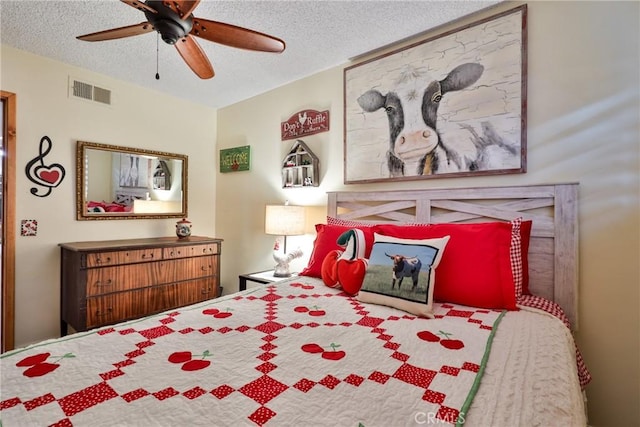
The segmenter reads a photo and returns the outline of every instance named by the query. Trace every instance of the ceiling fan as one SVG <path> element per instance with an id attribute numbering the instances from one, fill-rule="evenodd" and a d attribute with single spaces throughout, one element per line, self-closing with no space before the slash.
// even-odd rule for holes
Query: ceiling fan
<path id="1" fill-rule="evenodd" d="M 214 77 L 214 70 L 208 58 L 193 36 L 232 47 L 258 51 L 279 53 L 285 50 L 285 42 L 275 37 L 249 29 L 228 24 L 195 17 L 192 13 L 201 0 L 148 0 L 144 2 L 133 0 L 119 0 L 143 12 L 147 21 L 134 25 L 116 28 L 84 35 L 76 37 L 84 41 L 102 41 L 128 37 L 144 34 L 156 30 L 167 44 L 174 45 L 183 59 L 192 70 L 202 79 L 208 79 Z"/>

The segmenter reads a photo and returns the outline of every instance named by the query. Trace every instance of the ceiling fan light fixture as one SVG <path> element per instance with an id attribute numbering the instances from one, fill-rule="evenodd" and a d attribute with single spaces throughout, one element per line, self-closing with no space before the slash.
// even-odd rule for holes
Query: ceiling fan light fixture
<path id="1" fill-rule="evenodd" d="M 172 45 L 191 31 L 193 24 L 193 20 L 190 16 L 184 19 L 182 18 L 162 1 L 148 1 L 146 5 L 155 7 L 155 13 L 145 11 L 145 15 L 148 21 L 161 35 L 162 40 L 166 43 Z"/>
<path id="2" fill-rule="evenodd" d="M 184 37 L 190 30 L 186 32 L 184 27 L 172 21 L 166 20 L 159 20 L 153 24 L 155 29 L 159 32 L 163 41 L 168 44 L 172 45 L 176 43 L 179 39 Z"/>
<path id="3" fill-rule="evenodd" d="M 148 21 L 137 24 L 97 32 L 80 36 L 76 39 L 90 42 L 110 40 L 141 35 L 155 30 L 164 42 L 175 47 L 184 61 L 200 79 L 208 79 L 214 76 L 213 68 L 205 52 L 196 41 L 196 37 L 212 42 L 221 44 L 231 47 L 256 51 L 280 53 L 286 49 L 284 41 L 275 37 L 246 28 L 220 22 L 194 17 L 193 12 L 202 0 L 147 0 L 143 2 L 139 0 L 119 0 L 124 3 L 143 12 Z M 160 75 L 156 74 L 156 80 Z"/>

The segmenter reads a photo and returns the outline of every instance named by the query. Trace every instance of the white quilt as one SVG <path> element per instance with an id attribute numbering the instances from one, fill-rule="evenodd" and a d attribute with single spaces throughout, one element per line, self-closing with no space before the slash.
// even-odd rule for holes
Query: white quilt
<path id="1" fill-rule="evenodd" d="M 1 355 L 0 420 L 3 426 L 230 426 L 253 425 L 282 426 L 408 426 L 461 423 L 474 426 L 585 425 L 584 413 L 575 366 L 574 346 L 569 333 L 561 322 L 545 314 L 526 311 L 504 313 L 460 306 L 436 304 L 436 319 L 422 319 L 388 307 L 363 304 L 311 278 L 297 278 L 138 320 L 45 342 Z"/>
<path id="2" fill-rule="evenodd" d="M 576 369 L 574 341 L 567 327 L 559 320 L 545 312 L 531 308 L 524 308 L 517 312 L 507 312 L 496 333 L 490 356 L 477 394 L 470 409 L 467 426 L 548 426 L 587 426 L 585 407 Z"/>

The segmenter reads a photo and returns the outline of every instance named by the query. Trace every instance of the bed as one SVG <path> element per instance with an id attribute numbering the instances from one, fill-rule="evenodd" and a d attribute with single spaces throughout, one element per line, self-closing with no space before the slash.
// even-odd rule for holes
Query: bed
<path id="1" fill-rule="evenodd" d="M 519 292 L 514 309 L 478 307 L 440 300 L 431 301 L 431 316 L 416 315 L 389 305 L 366 302 L 320 275 L 309 273 L 313 262 L 329 256 L 320 253 L 319 231 L 309 265 L 301 274 L 290 279 L 144 318 L 32 345 L 3 354 L 0 359 L 1 374 L 0 419 L 3 426 L 168 425 L 366 426 L 467 425 L 471 426 L 586 425 L 585 408 L 582 390 L 590 378 L 570 333 L 578 324 L 576 297 L 578 278 L 577 184 L 378 192 L 329 192 L 326 224 L 315 227 L 324 232 L 333 227 L 372 231 L 399 224 L 403 232 L 434 231 L 430 226 L 510 224 L 512 250 L 523 221 L 532 221 L 526 254 L 527 290 Z M 438 265 L 432 264 L 436 290 L 447 274 L 439 274 L 454 238 L 448 236 Z M 508 256 L 518 260 L 523 246 Z M 370 279 L 366 272 L 361 294 Z M 432 239 L 421 238 L 429 248 Z M 374 239 L 383 239 L 376 230 Z M 521 283 L 518 273 L 511 276 Z"/>

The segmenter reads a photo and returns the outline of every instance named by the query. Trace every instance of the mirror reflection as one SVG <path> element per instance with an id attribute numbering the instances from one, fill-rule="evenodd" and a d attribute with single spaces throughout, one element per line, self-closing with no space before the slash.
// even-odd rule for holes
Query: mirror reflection
<path id="1" fill-rule="evenodd" d="M 78 141 L 77 150 L 77 220 L 104 219 L 157 218 L 187 217 L 187 156 L 170 153 Z"/>

